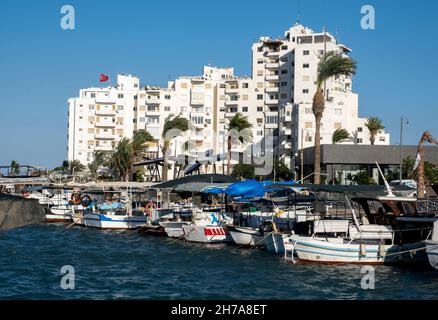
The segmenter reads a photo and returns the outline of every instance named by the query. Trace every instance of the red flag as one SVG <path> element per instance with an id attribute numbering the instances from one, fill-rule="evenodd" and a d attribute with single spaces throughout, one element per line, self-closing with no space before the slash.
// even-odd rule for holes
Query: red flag
<path id="1" fill-rule="evenodd" d="M 105 82 L 109 80 L 109 77 L 108 76 L 104 74 L 100 74 L 100 82 Z"/>

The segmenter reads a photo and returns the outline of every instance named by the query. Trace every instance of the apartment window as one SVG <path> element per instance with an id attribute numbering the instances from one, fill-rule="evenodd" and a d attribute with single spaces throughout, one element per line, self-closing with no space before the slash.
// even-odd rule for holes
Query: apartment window
<path id="1" fill-rule="evenodd" d="M 94 134 L 94 128 L 89 128 L 88 131 L 89 134 Z"/>
<path id="2" fill-rule="evenodd" d="M 264 88 L 263 87 L 263 82 L 258 82 L 257 84 L 257 88 L 260 89 Z"/>
<path id="3" fill-rule="evenodd" d="M 257 76 L 263 76 L 263 70 L 258 70 L 257 72 Z"/>
<path id="4" fill-rule="evenodd" d="M 79 128 L 80 133 L 82 131 L 84 130 L 81 128 Z"/>
<path id="5" fill-rule="evenodd" d="M 286 69 L 282 70 L 281 69 L 281 74 L 287 74 L 288 72 L 288 70 L 284 70 Z"/>
<path id="6" fill-rule="evenodd" d="M 242 95 L 242 100 L 248 100 L 248 95 L 244 94 L 246 95 Z"/>
<path id="7" fill-rule="evenodd" d="M 249 88 L 249 84 L 247 83 L 242 83 L 242 88 Z"/>
<path id="8" fill-rule="evenodd" d="M 211 124 L 211 119 L 205 119 L 205 123 L 207 124 Z"/>
<path id="9" fill-rule="evenodd" d="M 220 95 L 220 100 L 225 100 L 225 95 Z"/>
<path id="10" fill-rule="evenodd" d="M 282 99 L 287 99 L 287 94 L 286 93 L 282 93 L 281 96 Z"/>
<path id="11" fill-rule="evenodd" d="M 166 95 L 164 96 L 165 100 L 170 100 L 171 98 L 171 96 L 170 95 Z"/>
<path id="12" fill-rule="evenodd" d="M 259 64 L 263 64 L 264 63 L 263 59 L 258 59 L 257 63 Z"/>
<path id="13" fill-rule="evenodd" d="M 305 122 L 305 128 L 307 129 L 312 128 L 312 122 Z"/>
<path id="14" fill-rule="evenodd" d="M 137 122 L 136 119 L 133 119 L 133 123 L 136 123 Z"/>
<path id="15" fill-rule="evenodd" d="M 257 100 L 263 100 L 263 95 L 257 95 Z"/>
<path id="16" fill-rule="evenodd" d="M 281 47 L 282 50 L 287 50 L 288 48 L 288 46 L 286 45 L 284 45 L 282 46 Z"/>
<path id="17" fill-rule="evenodd" d="M 89 110 L 94 110 L 94 105 L 89 105 Z"/>
<path id="18" fill-rule="evenodd" d="M 257 112 L 263 112 L 263 107 L 259 106 L 257 108 Z"/>
<path id="19" fill-rule="evenodd" d="M 287 82 L 281 82 L 281 85 L 282 87 L 287 86 Z"/>
<path id="20" fill-rule="evenodd" d="M 278 122 L 278 117 L 276 116 L 267 116 L 266 119 L 266 123 L 269 124 L 277 124 Z"/>
<path id="21" fill-rule="evenodd" d="M 341 116 L 342 114 L 342 109 L 340 108 L 335 108 L 334 110 L 334 114 L 338 116 Z"/>
<path id="22" fill-rule="evenodd" d="M 122 105 L 118 105 L 118 110 L 121 111 L 123 110 L 123 106 Z"/>
<path id="23" fill-rule="evenodd" d="M 303 55 L 309 55 L 310 53 L 310 51 L 308 50 L 304 50 L 303 53 Z"/>
<path id="24" fill-rule="evenodd" d="M 358 127 L 357 130 L 359 132 L 363 132 L 363 128 L 362 127 Z"/>
<path id="25" fill-rule="evenodd" d="M 311 135 L 306 135 L 305 138 L 305 142 L 312 142 L 313 139 Z"/>
<path id="26" fill-rule="evenodd" d="M 81 117 L 80 115 L 79 119 L 83 119 L 82 115 Z"/>
<path id="27" fill-rule="evenodd" d="M 203 117 L 197 116 L 195 116 L 191 118 L 191 122 L 194 124 L 203 124 L 204 120 L 203 122 Z"/>
<path id="28" fill-rule="evenodd" d="M 152 105 L 153 106 L 149 105 L 148 107 L 148 111 L 152 112 L 156 111 L 156 107 Z"/>
<path id="29" fill-rule="evenodd" d="M 263 131 L 257 131 L 257 136 L 263 136 Z"/>
<path id="30" fill-rule="evenodd" d="M 385 142 L 386 138 L 385 140 L 385 137 L 380 137 L 379 140 L 381 142 Z"/>
<path id="31" fill-rule="evenodd" d="M 139 121 L 140 119 L 140 123 L 145 123 L 146 121 L 145 117 L 140 117 Z"/>
<path id="32" fill-rule="evenodd" d="M 133 110 L 134 112 L 138 110 L 137 109 L 136 107 L 133 107 Z"/>
<path id="33" fill-rule="evenodd" d="M 310 79 L 310 77 L 308 76 L 303 76 L 303 81 L 309 81 Z"/>
<path id="34" fill-rule="evenodd" d="M 220 84 L 220 88 L 225 88 L 226 87 L 225 84 Z"/>
<path id="35" fill-rule="evenodd" d="M 169 106 L 165 106 L 164 109 L 165 111 L 169 112 L 171 109 L 171 107 Z"/>
<path id="36" fill-rule="evenodd" d="M 305 114 L 313 114 L 313 109 L 308 107 L 306 108 L 305 109 Z"/>
<path id="37" fill-rule="evenodd" d="M 205 89 L 211 89 L 212 88 L 212 84 L 210 83 L 206 83 L 205 85 Z"/>
<path id="38" fill-rule="evenodd" d="M 307 64 L 303 64 L 303 68 L 309 68 L 309 64 L 305 63 Z"/>
<path id="39" fill-rule="evenodd" d="M 303 94 L 308 94 L 309 93 L 309 89 L 303 89 L 302 93 L 303 91 Z"/>
<path id="40" fill-rule="evenodd" d="M 187 89 L 187 83 L 181 83 L 180 87 L 183 89 Z"/>
<path id="41" fill-rule="evenodd" d="M 358 144 L 363 143 L 363 139 L 361 138 L 357 138 L 357 142 Z"/>
<path id="42" fill-rule="evenodd" d="M 281 58 L 280 61 L 282 62 L 286 62 L 289 60 L 286 58 Z"/>
<path id="43" fill-rule="evenodd" d="M 263 123 L 263 119 L 262 118 L 258 118 L 256 119 L 257 123 L 258 124 L 262 124 Z"/>
<path id="44" fill-rule="evenodd" d="M 256 51 L 261 52 L 263 51 L 263 46 L 257 48 L 259 49 Z"/>
<path id="45" fill-rule="evenodd" d="M 118 98 L 120 99 L 124 98 L 124 94 L 118 94 Z"/>
<path id="46" fill-rule="evenodd" d="M 244 112 L 248 112 L 248 107 L 242 107 L 242 111 Z"/>
<path id="47" fill-rule="evenodd" d="M 334 129 L 341 129 L 342 127 L 342 123 L 335 122 L 334 125 Z"/>

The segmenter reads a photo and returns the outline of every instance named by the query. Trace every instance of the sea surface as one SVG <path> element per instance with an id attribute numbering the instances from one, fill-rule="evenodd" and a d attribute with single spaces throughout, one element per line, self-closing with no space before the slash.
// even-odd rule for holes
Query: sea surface
<path id="1" fill-rule="evenodd" d="M 376 266 L 374 271 L 375 279 L 375 289 L 362 290 L 361 283 L 362 277 L 361 266 L 349 265 L 333 266 L 313 264 L 299 264 L 286 263 L 283 258 L 258 249 L 243 249 L 230 245 L 204 245 L 140 234 L 135 231 L 105 231 L 88 228 L 75 227 L 68 229 L 62 224 L 43 224 L 0 232 L 0 299 L 438 299 L 438 272 L 425 267 L 408 268 L 404 267 Z M 74 289 L 62 289 L 63 276 L 60 269 L 67 264 L 74 269 Z M 67 275 L 73 276 L 70 269 Z"/>

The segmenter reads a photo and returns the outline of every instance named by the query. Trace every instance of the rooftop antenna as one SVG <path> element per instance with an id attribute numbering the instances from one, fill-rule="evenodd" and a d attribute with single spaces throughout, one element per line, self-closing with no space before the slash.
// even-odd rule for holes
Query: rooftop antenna
<path id="1" fill-rule="evenodd" d="M 377 161 L 376 160 L 376 164 L 378 169 L 381 176 L 384 181 L 387 192 L 387 197 L 395 197 L 395 196 L 392 191 L 392 189 L 386 179 Z"/>

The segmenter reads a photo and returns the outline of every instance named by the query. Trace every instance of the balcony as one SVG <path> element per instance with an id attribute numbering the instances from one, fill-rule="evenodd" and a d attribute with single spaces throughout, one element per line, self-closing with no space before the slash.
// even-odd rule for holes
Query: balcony
<path id="1" fill-rule="evenodd" d="M 276 129 L 278 128 L 278 124 L 276 123 L 265 123 L 265 128 L 268 129 Z"/>
<path id="2" fill-rule="evenodd" d="M 147 110 L 146 112 L 146 116 L 160 116 L 161 114 L 160 115 L 160 110 L 158 109 L 154 109 L 152 110 Z"/>
<path id="3" fill-rule="evenodd" d="M 96 133 L 95 135 L 95 139 L 100 140 L 115 140 L 115 135 L 110 132 L 108 134 L 108 132 L 106 133 Z"/>
<path id="4" fill-rule="evenodd" d="M 280 146 L 281 149 L 288 150 L 292 149 L 292 143 L 290 141 L 286 141 L 286 140 L 282 142 Z"/>
<path id="5" fill-rule="evenodd" d="M 113 149 L 111 145 L 98 145 L 100 146 L 95 146 L 94 150 L 99 151 L 111 151 Z"/>
<path id="6" fill-rule="evenodd" d="M 103 109 L 97 110 L 96 108 L 95 113 L 97 115 L 109 115 L 113 116 L 116 115 L 116 110 L 111 109 L 107 108 L 105 108 Z"/>
<path id="7" fill-rule="evenodd" d="M 265 103 L 268 105 L 278 105 L 278 99 L 267 99 Z"/>
<path id="8" fill-rule="evenodd" d="M 279 63 L 277 62 L 273 63 L 266 63 L 265 65 L 266 69 L 277 69 L 279 67 Z"/>
<path id="9" fill-rule="evenodd" d="M 158 96 L 149 96 L 151 97 L 147 97 L 146 102 L 148 104 L 160 104 L 161 102 Z"/>
<path id="10" fill-rule="evenodd" d="M 266 53 L 266 56 L 269 57 L 278 57 L 280 53 L 279 51 L 270 51 Z"/>
<path id="11" fill-rule="evenodd" d="M 290 115 L 284 115 L 280 117 L 280 122 L 291 122 L 292 120 L 292 116 Z"/>
<path id="12" fill-rule="evenodd" d="M 239 89 L 237 88 L 226 88 L 225 91 L 226 94 L 237 94 L 239 93 Z"/>
<path id="13" fill-rule="evenodd" d="M 105 121 L 99 120 L 101 121 L 97 121 L 95 124 L 96 127 L 115 127 L 116 125 L 115 121 Z"/>
<path id="14" fill-rule="evenodd" d="M 236 114 L 236 112 L 226 112 L 225 115 L 226 118 L 233 118 Z"/>
<path id="15" fill-rule="evenodd" d="M 279 75 L 266 75 L 265 80 L 268 81 L 279 81 Z"/>
<path id="16" fill-rule="evenodd" d="M 228 106 L 234 105 L 238 105 L 238 100 L 227 100 L 226 102 L 225 100 L 225 105 Z"/>
<path id="17" fill-rule="evenodd" d="M 280 131 L 281 135 L 287 136 L 292 134 L 292 130 L 289 128 L 284 128 Z"/>
<path id="18" fill-rule="evenodd" d="M 278 93 L 279 91 L 279 87 L 266 87 L 265 90 L 266 93 Z"/>

